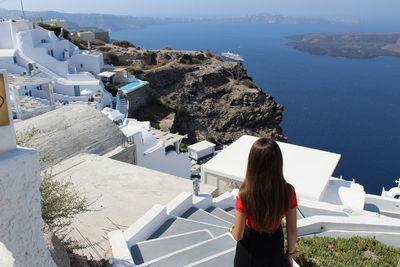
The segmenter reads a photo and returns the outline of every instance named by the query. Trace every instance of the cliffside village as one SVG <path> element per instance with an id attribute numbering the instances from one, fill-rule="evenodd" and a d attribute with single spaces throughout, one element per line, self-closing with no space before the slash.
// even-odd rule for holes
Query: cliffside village
<path id="1" fill-rule="evenodd" d="M 40 210 L 40 168 L 51 168 L 54 179 L 71 180 L 92 203 L 92 210 L 76 217 L 70 235 L 85 242 L 87 247 L 79 252 L 95 259 L 107 258 L 116 266 L 232 266 L 236 242 L 228 231 L 234 220 L 236 195 L 244 178 L 250 147 L 258 137 L 245 134 L 229 145 L 220 147 L 205 139 L 182 149 L 182 145 L 188 137 L 187 133 L 172 132 L 155 128 L 150 121 L 140 121 L 129 116 L 148 104 L 151 82 L 138 79 L 124 67 L 104 64 L 103 53 L 82 50 L 64 37 L 62 31 L 59 36 L 28 20 L 0 20 L 0 235 L 0 266 L 61 266 L 46 247 L 41 232 L 42 222 Z M 355 181 L 332 176 L 342 155 L 286 143 L 278 142 L 283 154 L 285 179 L 295 187 L 298 195 L 297 222 L 299 236 L 372 237 L 388 245 L 400 247 L 400 184 L 387 191 L 384 187 L 380 196 L 366 193 L 363 186 Z M 108 33 L 79 32 L 73 34 L 87 41 L 98 39 L 109 42 Z M 36 149 L 28 149 L 17 146 L 17 136 L 31 132 L 28 144 Z M 51 158 L 51 166 L 39 166 L 38 153 L 47 153 Z M 44 23 L 67 28 L 66 21 L 52 20 Z M 114 94 L 106 89 L 111 85 L 116 89 Z"/>

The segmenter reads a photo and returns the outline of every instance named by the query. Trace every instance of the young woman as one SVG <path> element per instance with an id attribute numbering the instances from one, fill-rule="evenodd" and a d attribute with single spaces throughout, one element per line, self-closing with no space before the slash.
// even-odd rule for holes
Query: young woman
<path id="1" fill-rule="evenodd" d="M 238 241 L 234 263 L 234 267 L 250 267 L 283 266 L 286 259 L 290 267 L 293 263 L 292 257 L 295 252 L 297 235 L 297 226 L 296 209 L 297 205 L 296 194 L 294 188 L 286 182 L 283 176 L 283 164 L 282 155 L 279 146 L 275 141 L 265 138 L 261 138 L 254 143 L 249 154 L 246 176 L 244 181 L 240 188 L 236 204 L 236 213 L 235 222 L 232 231 L 234 239 Z M 284 216 L 286 217 L 287 243 L 287 250 L 284 254 L 284 239 L 281 223 Z"/>

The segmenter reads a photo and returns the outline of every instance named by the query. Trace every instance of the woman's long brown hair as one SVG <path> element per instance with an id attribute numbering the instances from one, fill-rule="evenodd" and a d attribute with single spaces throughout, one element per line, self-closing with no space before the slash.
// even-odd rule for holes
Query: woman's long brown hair
<path id="1" fill-rule="evenodd" d="M 240 188 L 239 195 L 242 202 L 248 218 L 250 218 L 255 228 L 265 231 L 271 227 L 279 225 L 282 215 L 289 210 L 290 202 L 290 197 L 292 186 L 285 181 L 283 174 L 283 161 L 281 151 L 277 143 L 273 140 L 265 138 L 261 138 L 254 143 L 250 151 L 245 179 Z"/>

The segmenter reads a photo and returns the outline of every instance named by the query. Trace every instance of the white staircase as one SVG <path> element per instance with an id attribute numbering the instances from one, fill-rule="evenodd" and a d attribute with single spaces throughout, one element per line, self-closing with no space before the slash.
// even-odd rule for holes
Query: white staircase
<path id="1" fill-rule="evenodd" d="M 165 206 L 156 205 L 134 224 L 124 231 L 117 230 L 109 233 L 109 239 L 114 257 L 112 266 L 129 266 L 174 267 L 178 266 L 227 267 L 232 267 L 237 243 L 228 231 L 234 221 L 234 209 L 235 199 L 232 194 L 226 193 L 214 199 L 207 194 L 197 198 L 188 193 L 182 193 Z"/>
<path id="2" fill-rule="evenodd" d="M 122 261 L 114 261 L 114 266 L 161 266 L 166 267 L 171 266 L 214 266 L 215 262 L 221 262 L 220 267 L 233 265 L 234 251 L 236 246 L 236 242 L 229 233 L 229 229 L 233 223 L 235 217 L 224 209 L 232 208 L 235 200 L 231 194 L 227 194 L 215 199 L 208 195 L 201 197 L 195 197 L 188 193 L 182 193 L 165 206 L 157 205 L 124 232 L 118 230 L 108 234 L 114 257 Z M 125 246 L 120 245 L 125 242 Z"/>
<path id="3" fill-rule="evenodd" d="M 116 105 L 116 109 L 123 114 L 127 116 L 128 115 L 129 105 L 129 104 L 125 96 L 122 92 L 118 92 L 117 96 L 116 97 L 117 101 Z"/>
<path id="4" fill-rule="evenodd" d="M 126 99 L 124 98 L 120 98 L 117 103 L 116 109 L 123 114 L 127 115 L 128 113 L 128 103 Z"/>

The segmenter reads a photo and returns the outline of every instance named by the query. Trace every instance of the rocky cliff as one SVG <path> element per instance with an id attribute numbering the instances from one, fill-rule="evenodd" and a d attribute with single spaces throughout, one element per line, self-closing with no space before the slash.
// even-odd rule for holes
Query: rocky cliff
<path id="1" fill-rule="evenodd" d="M 283 106 L 276 103 L 271 95 L 265 93 L 254 84 L 241 63 L 233 62 L 226 62 L 208 52 L 198 51 L 178 51 L 167 48 L 159 50 L 145 50 L 127 43 L 111 44 L 105 44 L 95 48 L 100 51 L 106 52 L 105 57 L 110 63 L 129 66 L 131 71 L 139 78 L 148 81 L 153 91 L 153 101 L 148 105 L 132 116 L 141 119 L 157 120 L 164 127 L 170 128 L 171 132 L 188 133 L 190 142 L 203 139 L 207 139 L 222 144 L 228 144 L 244 134 L 250 134 L 260 136 L 269 136 L 281 141 L 287 141 L 279 125 L 282 119 Z M 166 119 L 170 123 L 163 123 Z"/>

